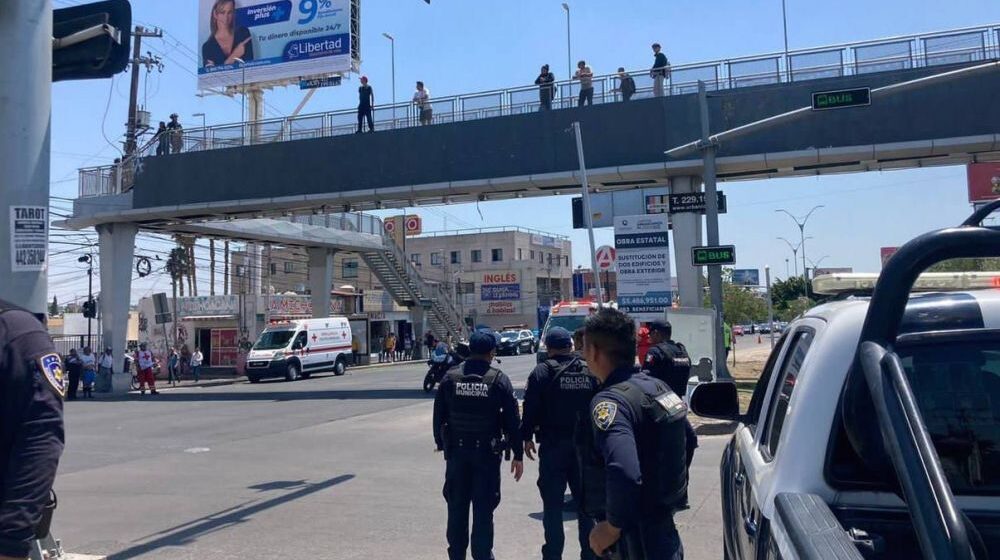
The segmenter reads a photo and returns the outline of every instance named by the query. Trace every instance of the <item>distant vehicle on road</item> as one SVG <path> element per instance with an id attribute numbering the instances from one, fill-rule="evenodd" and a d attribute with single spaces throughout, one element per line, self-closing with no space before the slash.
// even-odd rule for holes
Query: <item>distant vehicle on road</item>
<path id="1" fill-rule="evenodd" d="M 732 329 L 732 334 L 736 336 L 743 336 L 744 334 L 744 330 L 743 326 L 739 325 L 735 325 Z"/>
<path id="2" fill-rule="evenodd" d="M 1000 231 L 979 226 L 983 217 L 977 213 L 964 226 L 926 234 L 902 247 L 879 275 L 817 276 L 814 291 L 842 298 L 811 309 L 788 325 L 764 367 L 745 413 L 741 413 L 734 382 L 705 383 L 695 388 L 690 400 L 693 413 L 739 422 L 721 462 L 724 556 L 728 560 L 791 559 L 1000 558 L 1000 392 L 1000 272 L 920 274 L 924 269 L 949 258 L 996 256 L 1000 251 Z M 1000 208 L 1000 200 L 986 208 Z"/>
<path id="3" fill-rule="evenodd" d="M 537 363 L 541 363 L 547 359 L 544 341 L 547 331 L 554 327 L 561 327 L 572 333 L 581 327 L 588 316 L 599 308 L 598 302 L 587 300 L 578 301 L 561 301 L 553 305 L 550 310 L 549 316 L 542 328 L 536 356 Z M 616 307 L 616 303 L 612 302 L 606 305 Z"/>
<path id="4" fill-rule="evenodd" d="M 501 332 L 499 344 L 497 350 L 497 355 L 517 355 L 534 353 L 537 349 L 534 335 L 527 329 L 511 330 Z"/>
<path id="5" fill-rule="evenodd" d="M 263 331 L 247 356 L 246 376 L 251 383 L 256 383 L 264 378 L 283 377 L 289 382 L 323 371 L 330 371 L 339 376 L 345 373 L 351 350 L 352 336 L 349 321 L 344 317 L 329 317 L 299 320 L 273 324 Z"/>

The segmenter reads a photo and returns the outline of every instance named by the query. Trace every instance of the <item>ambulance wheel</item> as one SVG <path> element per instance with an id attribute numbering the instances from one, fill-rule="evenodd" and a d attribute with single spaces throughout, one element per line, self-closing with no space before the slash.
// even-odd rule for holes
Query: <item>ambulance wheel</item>
<path id="1" fill-rule="evenodd" d="M 343 357 L 339 357 L 336 361 L 334 366 L 333 373 L 337 376 L 341 376 L 345 374 L 347 368 L 346 361 Z"/>
<path id="2" fill-rule="evenodd" d="M 287 366 L 285 377 L 286 381 L 290 381 L 289 382 L 298 380 L 301 376 L 299 367 L 297 363 L 292 363 Z"/>

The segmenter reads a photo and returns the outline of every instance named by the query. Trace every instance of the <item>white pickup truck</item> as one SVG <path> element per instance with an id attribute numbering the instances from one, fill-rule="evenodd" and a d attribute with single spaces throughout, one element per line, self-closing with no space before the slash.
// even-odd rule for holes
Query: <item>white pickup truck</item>
<path id="1" fill-rule="evenodd" d="M 921 274 L 928 267 L 947 258 L 1000 255 L 1000 230 L 978 225 L 997 203 L 959 227 L 926 234 L 901 248 L 879 276 L 841 275 L 815 278 L 814 291 L 841 296 L 837 300 L 812 309 L 789 325 L 769 357 L 746 411 L 740 413 L 734 383 L 717 382 L 698 385 L 690 399 L 695 414 L 738 421 L 737 429 L 723 455 L 721 467 L 725 559 L 777 559 L 1000 558 L 1000 273 Z"/>

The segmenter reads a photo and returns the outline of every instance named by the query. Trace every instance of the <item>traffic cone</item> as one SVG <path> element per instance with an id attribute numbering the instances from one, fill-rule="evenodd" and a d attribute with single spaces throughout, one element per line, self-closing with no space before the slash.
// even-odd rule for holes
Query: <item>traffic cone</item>
<path id="1" fill-rule="evenodd" d="M 762 337 L 760 333 L 758 333 L 757 342 L 759 344 L 763 343 L 762 342 Z"/>

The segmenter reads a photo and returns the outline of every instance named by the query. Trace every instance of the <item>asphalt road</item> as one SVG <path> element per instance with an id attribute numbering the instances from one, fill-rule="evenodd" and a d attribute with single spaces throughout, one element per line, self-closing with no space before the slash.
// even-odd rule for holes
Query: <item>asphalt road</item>
<path id="1" fill-rule="evenodd" d="M 313 557 L 343 559 L 400 558 L 437 559 L 444 557 L 446 508 L 441 493 L 444 465 L 441 455 L 433 452 L 431 429 L 432 398 L 419 389 L 426 367 L 409 365 L 354 371 L 343 377 L 321 376 L 303 381 L 166 389 L 159 396 L 66 402 L 67 446 L 56 483 L 59 502 L 53 529 L 67 551 L 123 559 L 249 559 Z M 676 516 L 688 558 L 722 558 L 718 465 L 726 436 L 703 437 L 692 470 L 691 509 Z M 541 506 L 536 485 L 537 466 L 530 461 L 519 484 L 505 471 L 502 503 L 496 513 L 496 557 L 517 559 L 538 557 L 542 541 Z M 534 362 L 534 356 L 503 358 L 502 366 L 520 390 Z M 567 514 L 567 559 L 578 557 L 574 525 Z"/>

